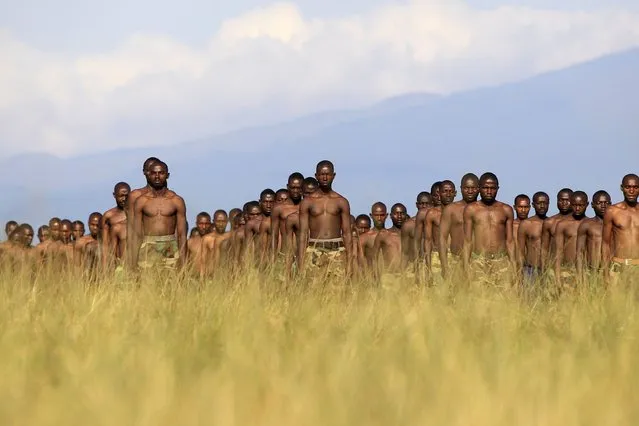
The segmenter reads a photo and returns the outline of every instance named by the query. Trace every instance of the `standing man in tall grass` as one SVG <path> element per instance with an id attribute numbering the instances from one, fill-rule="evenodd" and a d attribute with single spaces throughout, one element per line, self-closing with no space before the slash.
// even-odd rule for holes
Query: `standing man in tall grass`
<path id="1" fill-rule="evenodd" d="M 147 182 L 150 188 L 147 192 L 136 200 L 133 213 L 135 220 L 135 234 L 142 236 L 142 244 L 135 251 L 135 258 L 140 269 L 160 267 L 167 269 L 173 269 L 184 262 L 186 254 L 187 233 L 186 208 L 184 200 L 176 193 L 168 189 L 167 182 L 170 175 L 167 164 L 158 161 L 149 167 L 147 175 Z"/>
<path id="2" fill-rule="evenodd" d="M 562 188 L 557 195 L 557 207 L 559 212 L 544 221 L 542 229 L 542 255 L 541 259 L 542 263 L 542 270 L 545 271 L 549 265 L 554 265 L 555 247 L 555 233 L 557 224 L 561 221 L 569 218 L 572 212 L 572 208 L 570 203 L 570 199 L 573 191 L 568 188 Z"/>
<path id="3" fill-rule="evenodd" d="M 525 283 L 529 283 L 538 277 L 541 271 L 542 241 L 542 230 L 544 222 L 547 218 L 547 214 L 549 207 L 549 196 L 544 192 L 537 192 L 533 195 L 532 202 L 533 207 L 535 210 L 535 216 L 521 223 L 518 229 L 516 237 L 518 241 L 518 253 L 519 263 L 522 267 L 522 271 Z"/>
<path id="4" fill-rule="evenodd" d="M 299 229 L 297 237 L 298 244 L 297 251 L 297 262 L 298 270 L 302 271 L 305 265 L 306 256 L 310 256 L 310 264 L 317 268 L 326 267 L 330 273 L 332 268 L 338 267 L 338 263 L 342 262 L 346 275 L 350 276 L 350 262 L 352 253 L 351 215 L 349 201 L 331 188 L 336 175 L 333 163 L 324 159 L 317 164 L 315 177 L 318 182 L 318 190 L 303 199 L 300 205 L 299 214 Z"/>
<path id="5" fill-rule="evenodd" d="M 468 205 L 463 212 L 465 241 L 463 262 L 465 269 L 470 276 L 471 266 L 481 281 L 496 283 L 502 282 L 508 272 L 514 265 L 513 223 L 514 217 L 512 207 L 496 200 L 499 187 L 498 177 L 494 174 L 489 172 L 480 176 L 479 189 L 481 198 L 478 202 Z"/>
<path id="6" fill-rule="evenodd" d="M 639 177 L 635 174 L 629 174 L 623 177 L 621 185 L 624 201 L 610 206 L 606 211 L 603 222 L 603 264 L 606 277 L 610 277 L 610 267 L 611 261 L 614 274 L 630 270 L 639 271 L 639 207 L 637 202 L 639 195 Z"/>

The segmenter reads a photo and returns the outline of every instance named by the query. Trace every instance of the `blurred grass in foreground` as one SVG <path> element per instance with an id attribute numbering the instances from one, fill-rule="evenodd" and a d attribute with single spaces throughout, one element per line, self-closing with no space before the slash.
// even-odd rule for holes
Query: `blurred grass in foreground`
<path id="1" fill-rule="evenodd" d="M 236 279 L 229 275 L 204 284 L 185 278 L 135 281 L 121 278 L 90 285 L 78 278 L 57 274 L 43 274 L 36 279 L 4 271 L 0 276 L 0 417 L 6 425 L 360 425 L 635 425 L 639 416 L 639 327 L 637 295 L 630 285 L 604 290 L 598 285 L 549 298 L 543 290 L 524 294 L 497 288 L 457 288 L 449 283 L 419 289 L 409 280 L 381 288 L 367 285 L 335 286 L 330 283 L 293 284 L 286 288 L 274 278 L 253 271 Z"/>

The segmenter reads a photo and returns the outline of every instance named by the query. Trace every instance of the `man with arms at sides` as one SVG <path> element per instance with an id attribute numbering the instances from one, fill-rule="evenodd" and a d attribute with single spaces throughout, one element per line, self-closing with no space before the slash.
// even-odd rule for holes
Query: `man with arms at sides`
<path id="1" fill-rule="evenodd" d="M 140 236 L 134 234 L 135 225 L 134 210 L 135 201 L 140 197 L 152 189 L 148 183 L 148 174 L 149 167 L 160 160 L 155 157 L 148 157 L 143 164 L 142 171 L 147 183 L 144 187 L 130 191 L 124 211 L 127 219 L 126 226 L 126 233 L 128 237 L 126 240 L 126 251 L 128 254 L 125 260 L 126 265 L 132 268 L 135 266 L 136 260 L 133 258 L 140 243 Z"/>
<path id="2" fill-rule="evenodd" d="M 260 193 L 259 204 L 259 215 L 250 217 L 244 228 L 243 249 L 244 257 L 250 252 L 250 256 L 256 260 L 257 264 L 262 264 L 263 256 L 263 247 L 259 244 L 263 241 L 260 237 L 260 230 L 268 227 L 270 230 L 270 222 L 263 226 L 263 221 L 267 220 L 271 215 L 272 209 L 274 202 L 275 194 L 273 190 L 267 188 Z M 268 240 L 264 240 L 265 244 Z"/>
<path id="3" fill-rule="evenodd" d="M 101 228 L 102 213 L 94 212 L 90 214 L 88 219 L 89 235 L 85 235 L 77 240 L 74 246 L 74 261 L 77 267 L 83 269 L 88 268 L 93 269 L 97 266 L 98 256 L 98 249 L 99 245 L 98 240 Z"/>
<path id="4" fill-rule="evenodd" d="M 424 221 L 425 225 L 424 252 L 427 270 L 431 276 L 435 273 L 441 273 L 441 265 L 439 249 L 440 235 L 440 224 L 442 213 L 444 208 L 453 203 L 456 196 L 456 189 L 454 183 L 448 179 L 440 183 L 439 190 L 440 205 L 429 210 Z"/>
<path id="5" fill-rule="evenodd" d="M 415 240 L 415 232 L 416 216 L 421 211 L 427 210 L 433 207 L 431 194 L 425 191 L 418 194 L 416 202 L 417 212 L 415 216 L 410 218 L 407 217 L 405 222 L 401 228 L 402 249 L 404 252 L 403 254 L 407 260 L 407 261 L 412 262 L 416 260 L 419 254 L 415 250 L 416 245 Z"/>
<path id="6" fill-rule="evenodd" d="M 186 208 L 184 200 L 174 192 L 167 189 L 167 181 L 170 176 L 168 166 L 159 160 L 148 168 L 147 181 L 151 189 L 137 199 L 134 206 L 135 232 L 143 237 L 141 246 L 136 249 L 135 257 L 141 269 L 161 267 L 167 269 L 175 269 L 184 259 L 186 255 L 187 226 L 186 219 Z"/>
<path id="7" fill-rule="evenodd" d="M 545 220 L 542 229 L 542 271 L 546 270 L 548 265 L 554 266 L 555 245 L 554 240 L 555 230 L 558 222 L 571 216 L 572 210 L 570 203 L 570 199 L 573 191 L 568 188 L 562 188 L 557 195 L 557 205 L 559 213 Z"/>
<path id="8" fill-rule="evenodd" d="M 628 174 L 622 178 L 621 189 L 625 200 L 610 206 L 605 213 L 603 224 L 603 232 L 602 253 L 604 272 L 608 280 L 610 276 L 610 262 L 615 275 L 633 272 L 631 276 L 635 277 L 639 270 L 639 208 L 637 201 L 639 194 L 639 177 L 635 174 Z"/>
<path id="9" fill-rule="evenodd" d="M 371 219 L 368 215 L 360 214 L 355 219 L 353 238 L 353 251 L 354 255 L 353 266 L 357 268 L 359 274 L 362 275 L 365 269 L 367 264 L 360 238 L 371 230 Z"/>
<path id="10" fill-rule="evenodd" d="M 513 207 L 515 212 L 515 219 L 513 223 L 513 232 L 515 248 L 515 252 L 518 253 L 518 244 L 517 240 L 518 230 L 521 223 L 528 219 L 531 207 L 531 203 L 530 199 L 527 195 L 523 194 L 518 194 L 515 198 Z"/>
<path id="11" fill-rule="evenodd" d="M 61 221 L 60 230 L 60 243 L 55 248 L 55 252 L 54 257 L 62 262 L 61 264 L 65 267 L 71 266 L 73 263 L 73 253 L 74 245 L 72 239 L 72 229 L 73 225 L 70 220 L 65 219 Z"/>
<path id="12" fill-rule="evenodd" d="M 441 205 L 440 191 L 441 181 L 437 181 L 431 185 L 431 189 L 430 192 L 432 200 L 432 205 L 433 207 L 437 207 Z"/>
<path id="13" fill-rule="evenodd" d="M 36 246 L 36 257 L 42 261 L 51 260 L 51 256 L 55 253 L 58 245 L 60 245 L 60 237 L 61 219 L 54 217 L 50 219 L 48 227 L 49 231 L 49 236 L 50 238 L 42 242 Z"/>
<path id="14" fill-rule="evenodd" d="M 579 278 L 583 283 L 584 275 L 584 262 L 590 271 L 595 272 L 599 271 L 601 264 L 603 221 L 606 211 L 611 204 L 611 197 L 606 191 L 601 190 L 594 193 L 591 205 L 595 213 L 595 217 L 583 220 L 578 229 L 577 236 L 577 253 L 576 262 L 577 274 Z"/>
<path id="15" fill-rule="evenodd" d="M 275 194 L 275 206 L 286 202 L 289 198 L 289 194 L 287 189 L 285 188 L 280 188 L 282 189 L 277 190 Z"/>
<path id="16" fill-rule="evenodd" d="M 448 204 L 442 211 L 440 222 L 439 243 L 439 254 L 442 270 L 442 275 L 445 279 L 449 274 L 449 252 L 455 256 L 455 262 L 461 257 L 463 251 L 464 241 L 463 213 L 466 206 L 476 202 L 479 194 L 479 179 L 474 173 L 466 173 L 461 180 L 461 184 L 462 200 Z"/>
<path id="17" fill-rule="evenodd" d="M 349 201 L 331 188 L 336 175 L 333 163 L 324 159 L 317 164 L 315 177 L 320 185 L 316 191 L 305 198 L 300 205 L 299 214 L 299 229 L 297 237 L 297 261 L 298 271 L 304 271 L 306 256 L 309 256 L 309 263 L 317 268 L 326 268 L 327 273 L 332 272 L 331 267 L 339 268 L 338 263 L 343 262 L 347 278 L 350 274 L 350 265 L 352 254 L 352 236 L 351 231 L 350 208 Z"/>
<path id="18" fill-rule="evenodd" d="M 240 214 L 236 214 L 231 225 L 231 230 L 226 238 L 221 241 L 221 246 L 220 248 L 221 252 L 225 254 L 229 261 L 232 268 L 237 266 L 241 251 L 241 246 L 244 235 L 244 227 L 246 224 L 246 217 L 245 212 L 250 202 L 244 204 Z"/>
<path id="19" fill-rule="evenodd" d="M 400 203 L 392 205 L 390 215 L 393 227 L 379 231 L 375 239 L 373 250 L 375 262 L 374 271 L 377 278 L 381 279 L 384 273 L 389 273 L 394 275 L 404 270 L 406 263 L 403 258 L 401 244 L 401 230 L 403 223 L 406 218 L 406 207 Z"/>
<path id="20" fill-rule="evenodd" d="M 244 204 L 242 216 L 244 220 L 244 223 L 241 228 L 241 233 L 239 228 L 235 230 L 231 236 L 231 245 L 233 264 L 238 267 L 245 253 L 245 248 L 249 244 L 245 241 L 247 237 L 246 227 L 252 222 L 259 221 L 262 213 L 258 201 L 250 201 Z"/>
<path id="21" fill-rule="evenodd" d="M 49 240 L 50 238 L 49 226 L 47 225 L 43 225 L 38 228 L 37 236 L 38 236 L 39 243 L 44 243 L 44 242 Z"/>
<path id="22" fill-rule="evenodd" d="M 481 281 L 498 284 L 504 279 L 504 275 L 513 267 L 515 262 L 513 237 L 512 233 L 514 217 L 512 207 L 496 200 L 499 187 L 497 176 L 489 172 L 481 175 L 479 184 L 480 200 L 467 206 L 463 215 L 465 240 L 463 261 L 465 271 L 470 274 L 472 266 L 478 274 Z"/>
<path id="23" fill-rule="evenodd" d="M 544 192 L 537 192 L 533 195 L 532 204 L 535 210 L 535 216 L 520 223 L 517 234 L 518 259 L 522 267 L 522 271 L 525 282 L 529 283 L 538 277 L 541 271 L 541 258 L 542 254 L 541 245 L 543 224 L 546 219 L 550 201 L 548 194 Z"/>
<path id="24" fill-rule="evenodd" d="M 275 203 L 276 193 L 270 189 L 265 189 L 260 195 L 260 208 L 262 212 L 262 220 L 259 226 L 257 240 L 259 242 L 258 247 L 259 252 L 260 264 L 264 264 L 267 258 L 271 241 L 271 233 L 272 213 Z"/>
<path id="25" fill-rule="evenodd" d="M 383 202 L 379 201 L 372 205 L 371 210 L 370 217 L 373 223 L 373 228 L 366 232 L 360 235 L 360 243 L 366 264 L 368 268 L 372 268 L 376 264 L 375 260 L 375 256 L 377 253 L 374 249 L 375 240 L 378 234 L 385 229 L 385 222 L 388 216 L 386 205 Z"/>
<path id="26" fill-rule="evenodd" d="M 582 191 L 574 191 L 571 197 L 572 216 L 557 223 L 555 231 L 555 249 L 556 253 L 554 267 L 555 280 L 559 284 L 566 280 L 566 284 L 574 285 L 576 260 L 577 254 L 577 237 L 579 227 L 586 218 L 585 213 L 588 206 L 588 197 L 586 193 Z M 564 272 L 562 275 L 562 267 L 564 267 Z"/>
<path id="27" fill-rule="evenodd" d="M 196 217 L 196 222 L 195 233 L 187 240 L 187 258 L 188 264 L 192 267 L 196 267 L 200 265 L 201 259 L 203 237 L 209 232 L 211 225 L 211 216 L 206 212 L 200 212 Z"/>
<path id="28" fill-rule="evenodd" d="M 85 232 L 85 226 L 83 222 L 79 220 L 77 220 L 72 223 L 72 239 L 74 243 L 81 239 L 84 236 Z"/>
<path id="29" fill-rule="evenodd" d="M 239 222 L 238 222 L 234 219 L 238 216 L 242 216 L 243 210 L 239 208 L 233 208 L 229 211 L 228 215 L 228 219 L 231 225 L 230 227 L 230 231 L 234 231 L 237 227 Z"/>
<path id="30" fill-rule="evenodd" d="M 226 212 L 220 209 L 214 212 L 213 219 L 213 224 L 211 232 L 202 237 L 202 251 L 200 267 L 200 276 L 209 275 L 215 271 L 218 267 L 223 246 L 223 242 L 227 240 L 231 234 L 226 232 L 228 217 Z"/>
<path id="31" fill-rule="evenodd" d="M 119 271 L 125 258 L 127 245 L 127 216 L 125 212 L 125 208 L 130 192 L 130 186 L 125 182 L 119 182 L 114 187 L 113 196 L 116 202 L 116 206 L 106 211 L 102 217 L 101 227 L 102 253 L 102 265 L 105 271 L 114 264 Z"/>
<path id="32" fill-rule="evenodd" d="M 293 212 L 286 218 L 284 230 L 284 235 L 282 240 L 288 249 L 284 253 L 284 259 L 287 275 L 290 277 L 292 273 L 292 268 L 294 263 L 295 255 L 297 251 L 297 239 L 299 228 L 299 210 Z M 316 191 L 318 187 L 318 181 L 313 177 L 306 177 L 302 183 L 302 198 L 306 198 Z"/>
<path id="33" fill-rule="evenodd" d="M 299 210 L 299 205 L 302 199 L 303 193 L 302 187 L 304 179 L 303 175 L 298 172 L 293 172 L 288 179 L 287 186 L 288 198 L 275 206 L 272 212 L 271 217 L 270 243 L 273 260 L 279 251 L 285 253 L 289 250 L 293 250 L 285 239 L 286 231 L 286 221 L 289 216 Z"/>
<path id="34" fill-rule="evenodd" d="M 428 209 L 424 209 L 418 212 L 415 217 L 415 226 L 413 242 L 414 246 L 413 250 L 418 257 L 423 257 L 424 252 L 426 225 L 426 218 L 429 211 L 433 209 L 441 206 L 440 189 L 441 182 L 437 180 L 431 187 L 431 193 L 432 207 Z M 419 261 L 416 265 L 419 265 Z"/>

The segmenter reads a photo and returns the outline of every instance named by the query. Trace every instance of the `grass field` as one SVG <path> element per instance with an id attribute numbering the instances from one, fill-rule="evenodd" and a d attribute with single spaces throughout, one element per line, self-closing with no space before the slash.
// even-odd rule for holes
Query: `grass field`
<path id="1" fill-rule="evenodd" d="M 363 284 L 337 287 L 330 283 L 296 284 L 286 288 L 275 279 L 252 272 L 237 278 L 225 277 L 203 284 L 185 279 L 140 280 L 114 279 L 95 285 L 58 274 L 31 278 L 4 272 L 0 276 L 0 417 L 6 425 L 408 425 L 631 425 L 639 422 L 639 323 L 637 294 L 628 286 L 604 290 L 598 285 L 552 297 L 542 290 L 524 294 L 496 287 L 462 288 L 444 282 L 428 288 L 417 288 L 409 281 L 382 288 Z"/>

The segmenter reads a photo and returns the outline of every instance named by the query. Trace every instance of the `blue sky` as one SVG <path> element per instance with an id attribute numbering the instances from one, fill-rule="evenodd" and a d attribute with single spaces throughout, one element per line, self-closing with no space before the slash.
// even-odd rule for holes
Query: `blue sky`
<path id="1" fill-rule="evenodd" d="M 627 0 L 539 1 L 455 0 L 438 1 L 340 0 L 277 2 L 266 0 L 237 0 L 232 2 L 144 0 L 139 1 L 25 0 L 18 2 L 0 1 L 0 52 L 4 61 L 0 74 L 0 146 L 4 155 L 41 151 L 66 157 L 110 149 L 173 144 L 250 125 L 274 122 L 320 110 L 364 106 L 387 97 L 410 92 L 447 93 L 517 80 L 639 45 L 639 2 Z"/>

